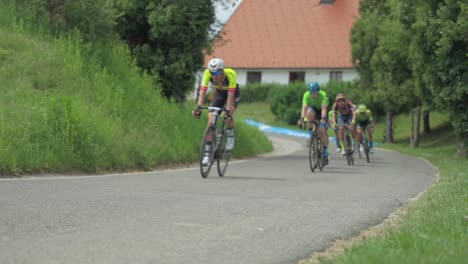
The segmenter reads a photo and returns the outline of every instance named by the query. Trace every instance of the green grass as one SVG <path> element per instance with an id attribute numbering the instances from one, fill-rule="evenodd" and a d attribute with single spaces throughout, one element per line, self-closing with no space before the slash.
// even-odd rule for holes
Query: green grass
<path id="1" fill-rule="evenodd" d="M 0 6 L 0 79 L 0 131 L 0 175 L 20 175 L 41 172 L 59 172 L 80 171 L 93 173 L 112 171 L 145 170 L 169 164 L 190 163 L 197 160 L 202 136 L 207 123 L 206 114 L 199 121 L 191 117 L 192 104 L 188 103 L 184 105 L 169 102 L 160 95 L 160 87 L 155 86 L 153 79 L 142 73 L 135 65 L 126 46 L 117 40 L 104 43 L 84 43 L 78 34 L 71 36 L 59 36 L 43 35 L 46 31 L 18 20 L 14 17 L 15 8 L 2 2 Z M 246 156 L 272 150 L 271 143 L 262 132 L 240 123 L 236 128 L 237 145 L 233 153 L 235 157 Z"/>
<path id="2" fill-rule="evenodd" d="M 340 255 L 333 259 L 322 259 L 321 263 L 465 263 L 468 258 L 468 160 L 453 158 L 456 149 L 453 144 L 440 141 L 434 145 L 433 139 L 437 136 L 433 135 L 429 137 L 423 137 L 421 147 L 416 149 L 408 148 L 405 143 L 384 147 L 408 154 L 422 157 L 426 159 L 438 168 L 440 179 L 420 199 L 408 206 L 401 218 L 400 226 L 386 226 L 384 235 L 365 240 L 357 243 Z M 445 132 L 442 138 L 451 133 Z M 446 132 L 450 128 L 445 127 Z"/>
<path id="3" fill-rule="evenodd" d="M 394 118 L 395 144 L 383 144 L 381 147 L 420 157 L 425 158 L 438 169 L 440 179 L 426 192 L 419 199 L 408 206 L 400 217 L 399 225 L 385 225 L 382 235 L 355 242 L 341 254 L 337 256 L 329 256 L 300 263 L 336 263 L 340 264 L 357 263 L 450 263 L 465 263 L 468 258 L 468 160 L 455 157 L 458 140 L 452 128 L 448 123 L 446 114 L 433 112 L 430 119 L 432 131 L 431 135 L 421 135 L 419 148 L 413 148 L 409 147 L 410 124 L 408 115 L 399 115 Z M 274 116 L 269 112 L 267 103 L 253 103 L 239 108 L 239 115 L 248 117 L 257 121 L 284 127 L 284 124 L 275 120 Z M 382 138 L 384 127 L 384 118 L 378 118 L 375 134 L 376 141 Z"/>

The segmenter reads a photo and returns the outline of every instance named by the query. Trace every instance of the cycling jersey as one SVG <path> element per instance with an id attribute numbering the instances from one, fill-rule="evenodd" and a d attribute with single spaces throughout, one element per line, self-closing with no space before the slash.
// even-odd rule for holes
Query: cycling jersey
<path id="1" fill-rule="evenodd" d="M 359 122 L 371 121 L 372 123 L 373 119 L 372 114 L 370 110 L 366 110 L 365 114 L 357 113 L 356 116 L 356 120 Z"/>
<path id="2" fill-rule="evenodd" d="M 325 91 L 321 90 L 320 90 L 316 98 L 312 98 L 309 91 L 305 92 L 303 96 L 303 106 L 310 106 L 316 109 L 321 109 L 322 105 L 326 105 L 327 106 L 329 105 L 329 101 Z"/>
<path id="3" fill-rule="evenodd" d="M 332 107 L 332 111 L 336 111 L 337 112 L 341 115 L 348 116 L 346 115 L 351 115 L 353 110 L 353 106 L 352 102 L 348 99 L 345 99 L 344 104 L 341 104 L 336 101 L 334 103 Z"/>
<path id="4" fill-rule="evenodd" d="M 230 92 L 235 92 L 236 90 L 237 84 L 236 73 L 233 69 L 229 68 L 226 68 L 222 71 L 224 71 L 224 78 L 221 85 L 213 80 L 211 73 L 208 69 L 205 70 L 202 79 L 201 86 L 201 90 L 205 90 L 206 91 L 210 81 L 213 86 L 214 89 L 223 90 L 227 90 Z"/>

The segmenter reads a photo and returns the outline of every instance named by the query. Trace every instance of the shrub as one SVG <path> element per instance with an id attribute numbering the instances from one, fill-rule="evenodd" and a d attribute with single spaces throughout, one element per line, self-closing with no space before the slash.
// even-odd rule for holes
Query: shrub
<path id="1" fill-rule="evenodd" d="M 248 102 L 246 103 L 265 101 L 265 100 L 269 101 L 269 98 L 270 94 L 274 93 L 275 90 L 284 88 L 284 85 L 276 84 L 266 84 L 256 83 L 254 84 L 250 84 L 243 86 L 241 86 L 241 98 L 242 102 Z"/>

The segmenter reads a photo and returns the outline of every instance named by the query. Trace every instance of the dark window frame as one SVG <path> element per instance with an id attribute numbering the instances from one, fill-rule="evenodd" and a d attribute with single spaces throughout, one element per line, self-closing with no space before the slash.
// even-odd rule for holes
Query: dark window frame
<path id="1" fill-rule="evenodd" d="M 289 74 L 289 83 L 298 82 L 305 82 L 305 72 L 299 71 L 290 71 Z"/>
<path id="2" fill-rule="evenodd" d="M 330 71 L 330 73 L 329 80 L 332 81 L 336 81 L 340 82 L 343 81 L 343 71 Z"/>
<path id="3" fill-rule="evenodd" d="M 261 83 L 262 77 L 262 72 L 260 71 L 248 71 L 247 74 L 247 79 L 246 84 Z"/>

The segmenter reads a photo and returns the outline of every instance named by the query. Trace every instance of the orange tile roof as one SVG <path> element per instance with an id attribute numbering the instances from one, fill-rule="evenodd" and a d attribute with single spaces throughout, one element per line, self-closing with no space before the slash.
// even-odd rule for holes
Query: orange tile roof
<path id="1" fill-rule="evenodd" d="M 327 4 L 319 5 L 320 0 L 243 0 L 226 24 L 222 30 L 227 34 L 223 37 L 227 42 L 221 45 L 215 45 L 213 53 L 205 57 L 205 65 L 210 58 L 219 57 L 223 59 L 227 67 L 238 68 L 352 68 L 349 38 L 352 24 L 358 15 L 359 0 L 337 0 L 331 5 Z"/>

